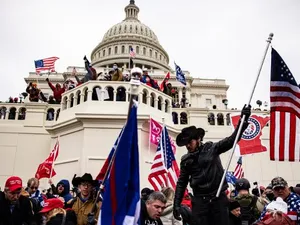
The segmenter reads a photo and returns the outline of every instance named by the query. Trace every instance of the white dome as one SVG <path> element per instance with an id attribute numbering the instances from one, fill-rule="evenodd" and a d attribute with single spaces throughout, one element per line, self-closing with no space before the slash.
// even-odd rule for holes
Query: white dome
<path id="1" fill-rule="evenodd" d="M 129 5 L 125 7 L 126 18 L 121 22 L 111 27 L 105 34 L 102 40 L 95 48 L 92 52 L 91 57 L 92 65 L 98 67 L 110 67 L 113 63 L 117 63 L 128 68 L 129 49 L 132 47 L 136 53 L 136 56 L 133 63 L 137 66 L 156 69 L 161 69 L 167 71 L 170 69 L 169 64 L 169 57 L 167 53 L 160 44 L 156 35 L 149 27 L 139 21 L 138 18 L 139 8 L 135 5 L 135 1 L 131 0 Z"/>

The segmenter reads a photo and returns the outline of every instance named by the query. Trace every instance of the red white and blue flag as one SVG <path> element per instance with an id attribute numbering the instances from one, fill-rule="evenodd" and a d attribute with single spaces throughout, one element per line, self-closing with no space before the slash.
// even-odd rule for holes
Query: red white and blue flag
<path id="1" fill-rule="evenodd" d="M 60 59 L 57 57 L 48 57 L 50 58 L 39 59 L 41 60 L 36 60 L 34 61 L 36 70 L 37 75 L 38 73 L 39 75 L 41 71 L 55 72 L 55 64 L 56 60 Z"/>
<path id="2" fill-rule="evenodd" d="M 164 187 L 171 187 L 175 190 L 180 171 L 173 152 L 172 149 L 171 144 L 168 133 L 166 128 L 165 126 L 162 132 L 161 131 L 161 136 L 151 169 L 151 171 L 148 177 L 148 179 L 150 183 L 153 187 L 155 191 L 159 191 Z"/>
<path id="3" fill-rule="evenodd" d="M 276 50 L 272 48 L 271 71 L 270 100 L 271 111 L 270 128 L 270 159 L 278 161 L 300 161 L 300 88 L 288 67 Z"/>
<path id="4" fill-rule="evenodd" d="M 237 164 L 236 166 L 233 174 L 236 179 L 240 179 L 244 177 L 244 173 L 242 165 L 242 157 L 239 157 L 238 162 L 237 160 Z"/>
<path id="5" fill-rule="evenodd" d="M 128 121 L 120 138 L 119 143 L 115 150 L 115 157 L 111 160 L 113 160 L 108 179 L 104 182 L 105 188 L 101 209 L 98 220 L 98 225 L 108 225 L 106 224 L 115 225 L 123 224 L 132 225 L 137 225 L 140 217 L 140 191 L 139 156 L 138 145 L 137 122 L 137 108 L 135 104 L 131 109 Z"/>
<path id="6" fill-rule="evenodd" d="M 130 45 L 130 56 L 131 58 L 135 58 L 136 54 L 134 51 L 134 50 Z"/>

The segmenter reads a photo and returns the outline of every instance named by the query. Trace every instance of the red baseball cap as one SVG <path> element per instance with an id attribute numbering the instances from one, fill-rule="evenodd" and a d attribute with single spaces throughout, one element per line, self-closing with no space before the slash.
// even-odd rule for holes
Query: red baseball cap
<path id="1" fill-rule="evenodd" d="M 39 212 L 41 213 L 45 213 L 50 211 L 56 208 L 62 208 L 64 207 L 64 203 L 60 199 L 56 198 L 53 198 L 45 200 L 44 208 Z"/>
<path id="2" fill-rule="evenodd" d="M 6 182 L 5 187 L 9 189 L 9 191 L 13 192 L 14 191 L 18 189 L 22 188 L 22 182 L 21 178 L 16 176 L 11 176 L 13 177 L 8 178 Z"/>

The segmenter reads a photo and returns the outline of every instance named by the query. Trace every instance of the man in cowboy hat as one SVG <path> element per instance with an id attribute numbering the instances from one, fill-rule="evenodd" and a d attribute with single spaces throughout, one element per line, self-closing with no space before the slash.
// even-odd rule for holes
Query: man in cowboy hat
<path id="1" fill-rule="evenodd" d="M 221 194 L 217 199 L 216 194 L 224 172 L 219 155 L 231 149 L 234 143 L 240 123 L 232 135 L 216 143 L 211 142 L 201 143 L 206 132 L 201 128 L 197 128 L 194 126 L 184 128 L 181 133 L 177 136 L 176 140 L 177 146 L 186 146 L 188 153 L 182 157 L 180 166 L 181 168 L 176 188 L 173 213 L 176 219 L 180 221 L 180 207 L 184 193 L 189 182 L 194 194 L 192 201 L 192 210 L 193 218 L 192 220 L 194 225 L 214 225 L 228 225 L 228 201 L 225 192 L 229 186 L 225 180 L 221 190 Z M 248 125 L 248 119 L 251 114 L 251 106 L 244 106 L 241 116 L 245 115 L 245 121 L 242 125 L 242 129 L 240 137 Z"/>
<path id="2" fill-rule="evenodd" d="M 97 180 L 93 180 L 92 175 L 88 173 L 86 173 L 81 177 L 74 177 L 72 182 L 74 186 L 79 188 L 80 192 L 80 193 L 73 202 L 73 204 L 72 208 L 76 214 L 77 216 L 77 223 L 78 225 L 82 225 L 93 224 L 93 223 L 88 222 L 90 214 L 94 213 L 94 218 L 98 218 L 101 204 L 98 202 L 96 210 L 92 213 L 93 209 L 95 200 L 95 189 L 98 185 L 98 181 Z M 94 224 L 96 224 L 96 221 L 94 221 Z"/>

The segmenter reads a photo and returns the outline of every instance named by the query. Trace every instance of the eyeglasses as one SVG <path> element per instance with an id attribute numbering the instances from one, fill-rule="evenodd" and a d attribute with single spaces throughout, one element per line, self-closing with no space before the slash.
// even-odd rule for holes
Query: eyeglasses
<path id="1" fill-rule="evenodd" d="M 81 186 L 86 187 L 90 187 L 93 186 L 89 183 L 81 183 Z"/>
<path id="2" fill-rule="evenodd" d="M 31 188 L 29 189 L 36 190 L 39 188 L 34 186 L 33 187 L 29 187 Z"/>

